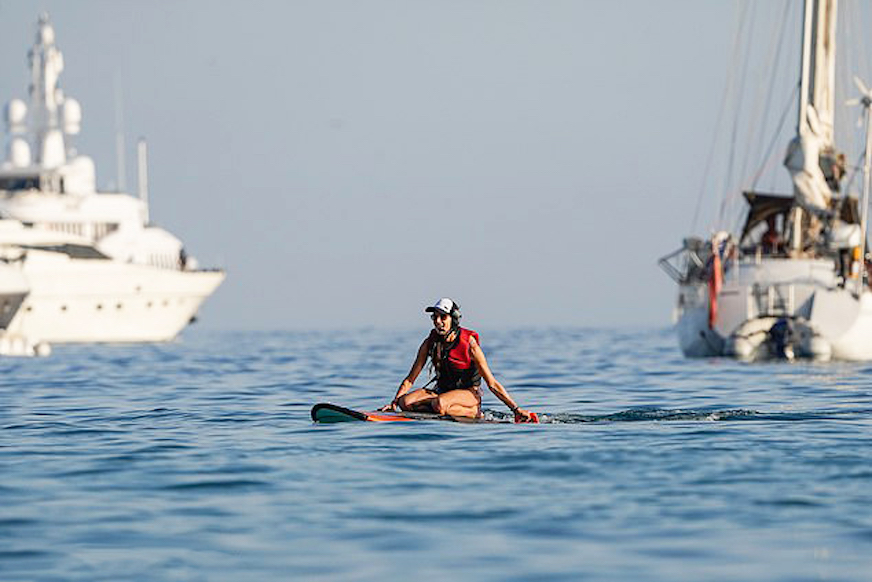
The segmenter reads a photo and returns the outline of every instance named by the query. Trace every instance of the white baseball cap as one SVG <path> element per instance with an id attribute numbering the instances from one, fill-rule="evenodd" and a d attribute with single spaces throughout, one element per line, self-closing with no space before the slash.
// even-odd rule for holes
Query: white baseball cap
<path id="1" fill-rule="evenodd" d="M 433 305 L 425 308 L 425 312 L 430 312 L 439 311 L 446 314 L 450 314 L 454 308 L 459 308 L 456 304 L 452 299 L 448 298 L 441 298 Z"/>

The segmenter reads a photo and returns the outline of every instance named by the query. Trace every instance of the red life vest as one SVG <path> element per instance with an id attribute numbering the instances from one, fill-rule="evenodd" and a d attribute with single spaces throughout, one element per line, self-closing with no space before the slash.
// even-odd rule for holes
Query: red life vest
<path id="1" fill-rule="evenodd" d="M 458 332 L 451 344 L 445 344 L 440 336 L 433 330 L 430 335 L 431 344 L 430 349 L 430 356 L 436 376 L 436 392 L 441 393 L 455 389 L 478 387 L 482 381 L 479 371 L 470 354 L 470 338 L 474 337 L 477 343 L 481 340 L 477 332 L 463 328 L 458 328 Z"/>

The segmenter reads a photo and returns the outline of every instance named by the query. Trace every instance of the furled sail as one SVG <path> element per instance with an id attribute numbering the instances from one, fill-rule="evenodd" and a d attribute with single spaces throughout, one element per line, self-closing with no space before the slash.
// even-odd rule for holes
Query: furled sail
<path id="1" fill-rule="evenodd" d="M 784 164 L 790 173 L 794 186 L 794 196 L 798 205 L 815 215 L 825 214 L 829 207 L 832 196 L 832 192 L 821 167 L 821 153 L 827 144 L 818 120 L 814 106 L 810 105 L 806 108 L 807 118 L 803 131 L 801 127 L 799 134 L 790 142 Z"/>
<path id="2" fill-rule="evenodd" d="M 834 148 L 834 101 L 837 0 L 806 0 L 805 7 L 806 11 L 801 71 L 801 84 L 797 135 L 789 144 L 784 163 L 792 178 L 796 203 L 804 209 L 817 216 L 825 216 L 830 206 L 830 201 L 843 173 L 839 158 Z"/>

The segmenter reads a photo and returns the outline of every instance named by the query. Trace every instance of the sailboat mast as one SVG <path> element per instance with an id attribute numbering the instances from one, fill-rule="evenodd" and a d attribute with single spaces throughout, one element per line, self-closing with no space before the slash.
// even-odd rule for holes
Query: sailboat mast
<path id="1" fill-rule="evenodd" d="M 791 247 L 796 254 L 803 249 L 803 213 L 809 211 L 811 224 L 808 235 L 816 238 L 820 230 L 821 220 L 828 214 L 830 201 L 837 187 L 838 177 L 834 177 L 837 156 L 834 146 L 834 132 L 836 24 L 837 0 L 805 0 L 804 4 L 802 53 L 800 71 L 800 86 L 796 137 L 792 143 L 785 162 L 794 182 L 795 205 L 792 218 L 792 234 Z"/>
<path id="2" fill-rule="evenodd" d="M 872 172 L 872 126 L 870 126 L 870 106 L 866 101 L 865 113 L 866 135 L 866 143 L 864 155 L 863 188 L 861 218 L 861 228 L 862 240 L 859 260 L 860 264 L 860 271 L 857 282 L 857 294 L 859 297 L 868 283 L 868 277 L 865 265 L 868 221 L 868 211 L 870 192 L 870 172 Z M 864 98 L 869 99 L 868 95 Z"/>
<path id="3" fill-rule="evenodd" d="M 800 94 L 797 134 L 802 134 L 810 128 L 817 134 L 825 148 L 833 146 L 834 107 L 835 103 L 835 68 L 837 0 L 805 0 L 804 9 Z M 813 113 L 809 114 L 809 108 L 815 109 Z"/>
<path id="4" fill-rule="evenodd" d="M 797 139 L 807 133 L 810 95 L 809 87 L 811 83 L 811 62 L 812 46 L 814 42 L 814 30 L 812 26 L 817 0 L 805 0 L 803 14 L 803 38 L 800 67 L 800 85 L 796 133 Z M 802 248 L 802 222 L 803 210 L 799 205 L 795 205 L 792 211 L 791 222 L 792 222 L 790 247 L 794 253 L 799 253 Z"/>
<path id="5" fill-rule="evenodd" d="M 809 89 L 810 79 L 811 50 L 813 39 L 812 24 L 814 11 L 817 0 L 804 0 L 804 6 L 803 29 L 803 39 L 800 68 L 800 72 L 801 76 L 797 125 L 797 135 L 804 133 L 807 125 L 807 116 L 810 94 Z"/>

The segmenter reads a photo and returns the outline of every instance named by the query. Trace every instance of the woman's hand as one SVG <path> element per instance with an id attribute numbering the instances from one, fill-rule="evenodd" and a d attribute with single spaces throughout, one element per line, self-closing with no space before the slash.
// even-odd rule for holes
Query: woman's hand
<path id="1" fill-rule="evenodd" d="M 390 403 L 378 409 L 378 411 L 383 412 L 398 411 L 397 400 L 395 400 Z"/>
<path id="2" fill-rule="evenodd" d="M 514 419 L 515 423 L 539 423 L 538 415 L 533 412 L 525 410 L 519 407 L 518 407 L 513 410 L 514 414 Z"/>

